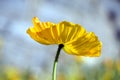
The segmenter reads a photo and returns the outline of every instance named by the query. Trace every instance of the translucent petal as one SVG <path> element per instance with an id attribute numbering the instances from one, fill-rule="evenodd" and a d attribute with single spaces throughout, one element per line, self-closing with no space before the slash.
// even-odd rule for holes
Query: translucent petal
<path id="1" fill-rule="evenodd" d="M 38 18 L 36 17 L 35 16 L 32 20 L 32 21 L 34 25 L 34 27 L 30 27 L 27 31 L 27 32 L 30 36 L 32 38 L 38 42 L 44 44 L 48 44 L 46 45 L 51 44 L 52 39 L 51 41 L 52 37 L 49 35 L 50 29 L 49 31 L 50 27 L 54 26 L 54 23 L 48 22 L 40 22 Z M 49 28 L 49 29 L 48 30 L 48 28 Z M 47 31 L 44 31 L 45 30 Z"/>
<path id="2" fill-rule="evenodd" d="M 54 25 L 54 23 L 48 22 L 40 22 L 40 20 L 36 17 L 35 16 L 32 20 L 34 27 L 35 31 L 38 32 L 39 32 L 47 28 L 49 28 Z"/>
<path id="3" fill-rule="evenodd" d="M 88 34 L 83 36 L 79 38 L 75 41 L 69 44 L 66 44 L 64 48 L 65 51 L 70 54 L 82 56 L 100 56 L 101 49 L 102 43 L 98 40 L 97 36 L 94 36 L 96 35 L 92 32 L 88 33 Z"/>
<path id="4" fill-rule="evenodd" d="M 58 36 L 58 40 L 64 44 L 67 43 L 69 43 L 75 40 L 82 35 L 86 33 L 86 30 L 81 26 L 77 24 L 74 24 L 70 22 L 69 22 L 64 21 L 56 25 L 57 30 L 58 34 L 57 32 Z"/>
<path id="5" fill-rule="evenodd" d="M 36 32 L 32 32 L 31 29 L 28 29 L 27 32 L 30 36 L 31 38 L 38 42 L 42 44 L 46 44 L 46 45 L 50 44 L 50 42 L 40 37 L 39 36 Z"/>
<path id="6" fill-rule="evenodd" d="M 55 25 L 55 24 L 50 26 L 50 27 L 45 28 L 44 30 L 38 31 L 34 28 L 31 28 L 29 29 L 35 33 L 36 31 L 36 35 L 44 40 L 48 41 L 50 45 L 51 44 L 66 44 L 76 40 L 76 39 L 84 34 L 86 34 L 86 32 L 84 28 L 83 28 L 79 25 L 64 21 L 60 23 Z"/>

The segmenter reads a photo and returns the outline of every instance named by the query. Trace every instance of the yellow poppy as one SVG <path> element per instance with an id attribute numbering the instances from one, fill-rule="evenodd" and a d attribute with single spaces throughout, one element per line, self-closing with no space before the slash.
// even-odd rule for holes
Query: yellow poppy
<path id="1" fill-rule="evenodd" d="M 36 17 L 34 17 L 32 21 L 34 26 L 35 27 L 30 27 L 27 31 L 27 32 L 30 36 L 33 39 L 38 42 L 42 44 L 48 45 L 53 44 L 63 44 L 64 46 L 63 48 L 65 52 L 67 52 L 69 54 L 80 56 L 99 56 L 101 51 L 102 43 L 99 41 L 97 36 L 92 32 L 88 33 L 81 25 L 72 23 L 72 22 L 63 21 L 57 24 L 50 22 L 40 22 L 38 18 Z"/>

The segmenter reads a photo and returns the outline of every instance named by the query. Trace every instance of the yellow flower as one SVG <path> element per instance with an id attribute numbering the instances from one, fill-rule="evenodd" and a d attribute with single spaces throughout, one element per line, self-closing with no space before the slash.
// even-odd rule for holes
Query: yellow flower
<path id="1" fill-rule="evenodd" d="M 63 48 L 65 52 L 67 52 L 69 54 L 81 56 L 99 56 L 101 51 L 102 43 L 99 41 L 97 36 L 92 32 L 88 33 L 81 25 L 72 23 L 72 22 L 63 21 L 57 24 L 50 22 L 40 22 L 38 18 L 36 17 L 34 17 L 32 21 L 34 25 L 34 27 L 30 27 L 27 31 L 27 32 L 30 36 L 33 39 L 38 42 L 42 44 L 48 45 L 53 44 L 63 44 L 64 46 Z"/>

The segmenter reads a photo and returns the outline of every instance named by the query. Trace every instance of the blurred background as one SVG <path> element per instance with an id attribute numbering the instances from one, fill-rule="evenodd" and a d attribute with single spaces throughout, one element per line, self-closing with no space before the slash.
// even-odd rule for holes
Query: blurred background
<path id="1" fill-rule="evenodd" d="M 30 38 L 26 31 L 29 27 L 33 25 L 32 23 L 32 19 L 35 15 L 36 16 L 42 21 L 50 21 L 56 23 L 60 22 L 64 20 L 80 24 L 86 28 L 88 32 L 93 31 L 97 35 L 102 42 L 103 43 L 102 52 L 101 56 L 99 57 L 94 58 L 84 57 L 79 57 L 68 55 L 63 51 L 62 51 L 59 59 L 57 75 L 57 80 L 120 80 L 120 0 L 65 0 L 0 0 L 0 80 L 51 80 L 52 71 L 53 63 L 57 48 L 57 45 L 52 45 L 48 46 L 39 44 Z"/>

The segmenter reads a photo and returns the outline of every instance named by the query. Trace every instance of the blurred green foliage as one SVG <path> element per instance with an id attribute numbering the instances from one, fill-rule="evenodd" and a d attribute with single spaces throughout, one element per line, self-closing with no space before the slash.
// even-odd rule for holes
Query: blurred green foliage
<path id="1" fill-rule="evenodd" d="M 84 65 L 83 67 L 82 63 L 76 63 L 76 65 L 72 65 L 66 68 L 64 68 L 66 69 L 60 72 L 58 72 L 57 76 L 57 80 L 120 80 L 120 60 L 116 60 L 108 59 L 106 60 L 105 60 L 99 64 L 91 67 L 92 66 L 88 67 L 90 66 L 86 66 Z M 51 80 L 51 74 L 49 74 L 45 72 L 42 74 L 40 74 L 36 76 L 32 71 L 28 70 L 22 70 L 12 67 L 1 67 L 0 70 L 0 80 Z"/>

